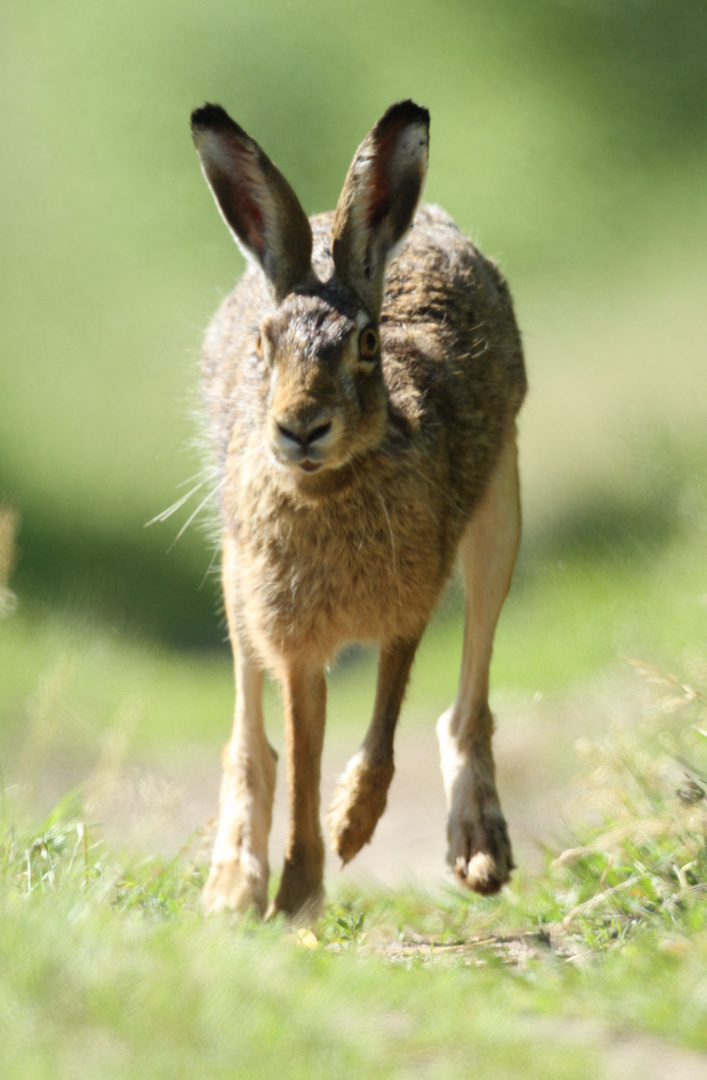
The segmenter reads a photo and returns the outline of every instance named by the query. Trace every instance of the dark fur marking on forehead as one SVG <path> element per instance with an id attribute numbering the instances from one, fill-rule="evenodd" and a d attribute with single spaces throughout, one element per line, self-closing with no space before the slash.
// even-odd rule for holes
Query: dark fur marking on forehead
<path id="1" fill-rule="evenodd" d="M 294 290 L 293 295 L 308 296 L 319 300 L 325 305 L 354 322 L 361 309 L 360 302 L 354 293 L 340 282 L 336 277 L 332 276 L 326 281 L 316 280 L 316 284 L 309 283 Z"/>
<path id="2" fill-rule="evenodd" d="M 338 353 L 345 341 L 356 329 L 355 318 L 360 308 L 339 289 L 330 287 L 329 283 L 320 283 L 317 288 L 298 291 L 287 297 L 280 306 L 271 321 L 273 336 L 278 346 L 293 349 L 302 355 L 320 358 L 328 357 Z"/>

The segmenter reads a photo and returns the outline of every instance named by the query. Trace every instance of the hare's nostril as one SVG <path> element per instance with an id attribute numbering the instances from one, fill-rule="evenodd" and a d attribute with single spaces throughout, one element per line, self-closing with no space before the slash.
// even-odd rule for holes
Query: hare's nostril
<path id="1" fill-rule="evenodd" d="M 331 420 L 318 425 L 308 432 L 306 438 L 306 442 L 310 444 L 326 436 L 330 430 L 332 425 Z"/>
<path id="2" fill-rule="evenodd" d="M 332 421 L 316 422 L 310 428 L 297 421 L 289 420 L 287 425 L 275 420 L 277 430 L 281 439 L 300 448 L 305 449 L 325 438 L 332 427 Z"/>
<path id="3" fill-rule="evenodd" d="M 304 445 L 305 441 L 304 439 L 293 431 L 277 421 L 277 426 L 278 430 L 283 437 L 299 445 Z"/>

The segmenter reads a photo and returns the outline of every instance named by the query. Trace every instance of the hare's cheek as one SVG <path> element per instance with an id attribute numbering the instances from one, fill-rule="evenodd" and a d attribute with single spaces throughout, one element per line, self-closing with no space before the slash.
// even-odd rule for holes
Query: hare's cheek
<path id="1" fill-rule="evenodd" d="M 356 400 L 361 413 L 365 413 L 370 408 L 375 394 L 376 384 L 375 373 L 368 367 L 361 365 L 356 371 L 353 379 L 353 383 Z"/>
<path id="2" fill-rule="evenodd" d="M 368 396 L 361 416 L 360 425 L 361 432 L 371 448 L 375 447 L 384 437 L 387 429 L 388 417 L 387 395 L 383 386 L 373 387 Z"/>
<path id="3" fill-rule="evenodd" d="M 367 421 L 386 409 L 386 395 L 379 372 L 371 371 L 358 380 L 357 391 L 358 403 L 361 417 Z"/>

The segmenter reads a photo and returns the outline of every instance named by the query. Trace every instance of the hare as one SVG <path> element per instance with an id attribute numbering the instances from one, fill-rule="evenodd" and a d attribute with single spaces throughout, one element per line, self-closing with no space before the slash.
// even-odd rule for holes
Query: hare
<path id="1" fill-rule="evenodd" d="M 429 112 L 408 100 L 393 105 L 367 135 L 353 159 L 335 211 L 308 219 L 291 187 L 258 145 L 218 106 L 206 104 L 191 115 L 193 137 L 207 183 L 249 266 L 207 329 L 203 351 L 203 396 L 220 479 L 223 589 L 237 685 L 234 731 L 224 751 L 219 823 L 202 908 L 267 911 L 268 849 L 277 756 L 266 739 L 261 702 L 263 672 L 270 670 L 281 684 L 285 712 L 289 823 L 283 874 L 268 914 L 315 916 L 323 901 L 324 849 L 320 819 L 320 766 L 326 711 L 325 667 L 345 642 L 375 642 L 381 647 L 373 718 L 360 749 L 342 776 L 327 819 L 331 844 L 345 864 L 369 841 L 384 809 L 393 772 L 394 732 L 414 656 L 423 631 L 459 556 L 467 599 L 461 678 L 454 703 L 437 724 L 448 807 L 448 861 L 461 883 L 485 895 L 501 889 L 514 865 L 495 783 L 488 676 L 495 627 L 511 578 L 521 532 L 514 421 L 526 389 L 522 351 L 507 287 L 501 274 L 436 206 L 418 207 L 427 171 Z"/>

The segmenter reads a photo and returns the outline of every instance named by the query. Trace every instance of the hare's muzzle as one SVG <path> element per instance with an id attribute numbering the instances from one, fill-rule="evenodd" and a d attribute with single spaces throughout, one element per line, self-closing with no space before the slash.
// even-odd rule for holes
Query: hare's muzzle
<path id="1" fill-rule="evenodd" d="M 300 468 L 306 472 L 314 472 L 327 463 L 327 457 L 334 441 L 334 418 L 329 412 L 320 411 L 313 417 L 303 417 L 292 415 L 277 417 L 271 416 L 269 424 L 269 432 L 271 447 L 276 458 L 282 463 Z"/>

